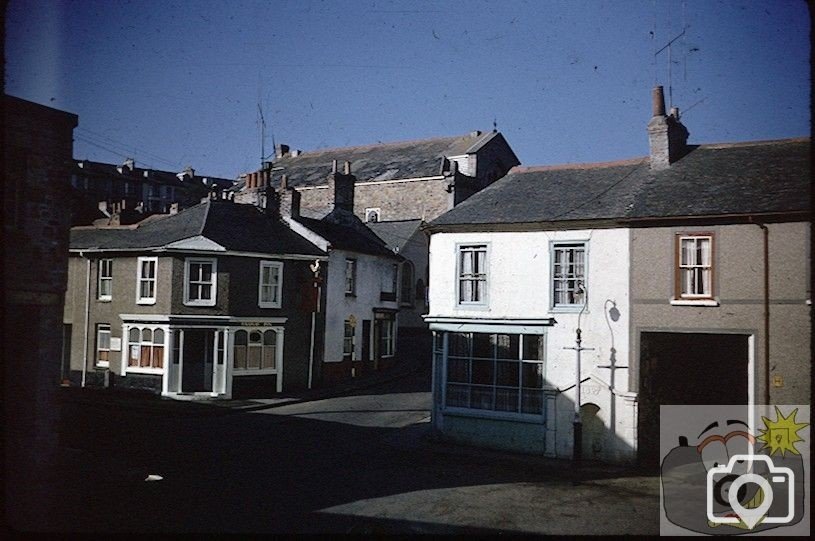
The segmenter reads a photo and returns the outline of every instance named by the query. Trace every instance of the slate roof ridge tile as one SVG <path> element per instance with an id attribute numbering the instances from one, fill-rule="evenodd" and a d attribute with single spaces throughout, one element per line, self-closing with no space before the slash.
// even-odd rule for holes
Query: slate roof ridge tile
<path id="1" fill-rule="evenodd" d="M 287 155 L 280 159 L 295 159 L 301 157 L 315 156 L 316 154 L 365 150 L 384 147 L 410 146 L 422 143 L 426 143 L 447 141 L 451 142 L 471 137 L 470 133 L 452 136 L 443 136 L 401 141 L 383 142 L 352 146 L 340 147 L 334 147 L 304 151 L 296 156 Z"/>
<path id="2" fill-rule="evenodd" d="M 603 162 L 572 163 L 548 165 L 522 166 L 514 166 L 507 174 L 520 173 L 528 173 L 561 170 L 566 170 L 577 169 L 581 170 L 606 168 L 640 164 L 644 160 L 648 161 L 648 155 L 639 157 Z"/>
<path id="3" fill-rule="evenodd" d="M 810 136 L 803 136 L 799 137 L 750 141 L 731 142 L 709 143 L 698 145 L 699 149 L 716 149 L 739 148 L 743 148 L 757 146 L 779 145 L 797 143 L 810 142 Z"/>

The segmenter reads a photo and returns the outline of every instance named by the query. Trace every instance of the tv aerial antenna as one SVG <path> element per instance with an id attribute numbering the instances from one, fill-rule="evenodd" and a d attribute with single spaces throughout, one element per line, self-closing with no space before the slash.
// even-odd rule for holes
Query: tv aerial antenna
<path id="1" fill-rule="evenodd" d="M 682 4 L 682 31 L 671 39 L 659 49 L 654 51 L 654 58 L 655 86 L 657 83 L 657 66 L 658 56 L 667 50 L 667 62 L 668 94 L 669 108 L 674 107 L 673 96 L 672 71 L 672 67 L 674 63 L 673 56 L 673 46 L 679 39 L 684 46 L 684 37 L 689 27 L 685 21 L 685 1 Z M 651 32 L 653 40 L 656 35 L 656 13 L 655 11 L 654 24 L 654 30 Z M 686 67 L 685 69 L 685 79 L 687 76 Z M 656 1 L 654 5 L 656 10 Z"/>

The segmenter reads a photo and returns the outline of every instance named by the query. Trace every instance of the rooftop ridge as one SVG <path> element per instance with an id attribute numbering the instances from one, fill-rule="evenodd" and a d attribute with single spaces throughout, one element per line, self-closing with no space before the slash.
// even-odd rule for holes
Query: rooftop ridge
<path id="1" fill-rule="evenodd" d="M 791 143 L 810 142 L 810 136 L 801 136 L 799 137 L 776 139 L 759 140 L 735 142 L 730 142 L 708 143 L 697 145 L 701 148 L 713 149 L 728 148 L 750 147 L 755 146 L 778 145 Z"/>
<path id="2" fill-rule="evenodd" d="M 526 166 L 516 166 L 511 169 L 508 174 L 558 170 L 581 169 L 579 170 L 604 168 L 629 165 L 636 165 L 641 163 L 645 160 L 649 160 L 647 156 L 633 158 L 604 162 L 595 162 L 548 165 Z"/>
<path id="3" fill-rule="evenodd" d="M 295 158 L 303 156 L 312 156 L 319 153 L 324 153 L 346 151 L 350 151 L 389 146 L 410 145 L 420 143 L 449 140 L 450 141 L 472 137 L 470 133 L 452 136 L 443 136 L 420 139 L 415 139 L 400 141 L 385 142 L 343 147 L 335 147 L 320 149 L 303 151 L 297 156 L 288 155 L 280 159 L 291 158 Z M 482 132 L 479 136 L 473 138 L 476 142 L 488 132 Z"/>

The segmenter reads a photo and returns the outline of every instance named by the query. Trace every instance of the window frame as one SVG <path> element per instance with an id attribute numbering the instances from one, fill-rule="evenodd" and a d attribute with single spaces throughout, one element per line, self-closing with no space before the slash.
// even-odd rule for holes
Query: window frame
<path id="1" fill-rule="evenodd" d="M 123 342 L 125 342 L 122 349 L 122 365 L 125 373 L 163 374 L 170 361 L 170 353 L 168 343 L 170 340 L 170 331 L 168 326 L 162 325 L 128 325 L 123 331 Z M 141 366 L 142 354 L 142 349 L 149 346 L 151 353 L 151 362 L 150 366 Z M 156 347 L 160 347 L 162 352 L 161 363 L 161 367 L 156 367 L 154 361 L 155 357 L 154 352 Z M 131 365 L 130 363 L 133 358 L 131 354 L 134 346 L 138 347 L 138 365 Z M 161 343 L 157 345 L 155 341 L 155 333 L 160 330 L 163 334 L 163 339 Z M 138 343 L 131 342 L 130 334 L 135 330 L 138 331 L 139 340 Z M 145 329 L 151 331 L 151 339 L 149 342 L 144 340 L 144 333 Z M 177 344 L 173 344 L 173 349 L 177 348 Z"/>
<path id="2" fill-rule="evenodd" d="M 195 257 L 185 257 L 183 292 L 183 302 L 185 306 L 215 306 L 217 301 L 217 258 Z M 209 284 L 212 298 L 206 299 L 190 299 L 191 273 L 191 264 L 211 264 L 211 269 L 210 274 L 211 278 L 211 282 L 198 281 L 194 282 L 200 287 Z"/>
<path id="3" fill-rule="evenodd" d="M 96 331 L 95 366 L 105 368 L 109 367 L 110 353 L 111 352 L 110 343 L 112 336 L 112 332 L 111 325 L 106 323 L 96 323 Z M 107 348 L 101 348 L 101 336 L 103 332 L 107 332 Z M 108 359 L 106 360 L 100 360 L 100 353 L 106 350 Z"/>
<path id="4" fill-rule="evenodd" d="M 142 305 L 151 305 L 156 304 L 157 294 L 158 264 L 158 256 L 142 256 L 137 258 L 137 266 L 136 295 L 136 303 Z M 141 287 L 142 281 L 152 281 L 153 285 L 153 295 L 144 297 L 141 296 Z M 153 265 L 153 278 L 146 278 L 142 275 L 143 263 L 152 261 Z"/>
<path id="5" fill-rule="evenodd" d="M 112 300 L 112 294 L 113 276 L 112 272 L 113 262 L 113 258 L 104 258 L 97 261 L 97 300 L 105 302 L 108 302 Z M 103 282 L 108 283 L 109 294 L 102 294 L 102 288 Z M 103 273 L 107 268 L 108 274 Z"/>
<path id="6" fill-rule="evenodd" d="M 475 309 L 486 309 L 489 305 L 490 264 L 491 258 L 491 244 L 488 242 L 470 242 L 466 243 L 456 243 L 455 250 L 455 255 L 456 259 L 455 268 L 456 273 L 454 282 L 455 288 L 456 307 L 460 308 Z M 461 297 L 462 265 L 462 252 L 467 251 L 475 251 L 482 248 L 485 253 L 484 262 L 484 271 L 477 274 L 483 274 L 483 291 L 482 298 L 476 301 L 463 301 Z"/>
<path id="7" fill-rule="evenodd" d="M 411 261 L 407 260 L 402 264 L 402 272 L 400 278 L 400 282 L 399 301 L 401 306 L 414 306 L 414 285 L 415 267 Z"/>
<path id="8" fill-rule="evenodd" d="M 578 312 L 582 310 L 588 311 L 589 267 L 589 255 L 590 253 L 588 240 L 560 240 L 556 241 L 550 241 L 549 282 L 550 312 Z M 565 247 L 572 248 L 578 248 L 582 247 L 584 256 L 583 267 L 583 275 L 582 280 L 575 278 L 576 283 L 582 282 L 584 291 L 582 303 L 575 303 L 571 304 L 561 303 L 556 303 L 555 287 L 556 283 L 555 268 L 556 251 Z M 559 278 L 562 280 L 568 280 L 568 278 Z"/>
<path id="9" fill-rule="evenodd" d="M 356 296 L 357 268 L 357 258 L 351 258 L 345 257 L 345 283 L 344 287 L 346 296 Z M 349 287 L 349 262 L 350 264 L 351 271 L 350 278 L 350 290 Z"/>
<path id="10" fill-rule="evenodd" d="M 389 276 L 382 274 L 380 281 L 380 301 L 398 302 L 399 272 L 399 263 L 389 263 L 386 268 L 389 269 Z"/>
<path id="11" fill-rule="evenodd" d="M 230 340 L 232 371 L 232 375 L 238 377 L 260 375 L 278 375 L 279 378 L 282 373 L 283 353 L 284 327 L 278 326 L 246 327 L 242 327 L 234 331 Z M 275 332 L 275 355 L 274 360 L 275 364 L 274 368 L 262 368 L 263 364 L 263 349 L 268 346 L 263 343 L 265 339 L 265 332 L 270 331 Z M 260 349 L 261 349 L 260 358 L 261 368 L 248 368 L 249 351 L 251 347 L 259 347 L 252 345 L 250 338 L 252 332 L 257 332 L 261 333 Z M 246 368 L 236 366 L 236 346 L 246 347 Z M 237 334 L 242 331 L 246 332 L 246 337 L 247 341 L 245 345 L 235 343 Z"/>
<path id="12" fill-rule="evenodd" d="M 343 360 L 354 360 L 355 346 L 355 327 L 351 325 L 351 321 L 346 319 L 344 322 L 343 347 Z M 350 336 L 348 333 L 350 328 Z"/>
<path id="13" fill-rule="evenodd" d="M 716 288 L 716 266 L 715 262 L 716 246 L 715 236 L 712 231 L 684 232 L 677 232 L 674 237 L 674 294 L 673 301 L 695 303 L 693 302 L 706 303 L 715 300 Z M 696 264 L 683 267 L 681 254 L 682 248 L 682 241 L 687 239 L 697 241 L 700 239 L 709 239 L 709 265 L 706 267 Z M 683 293 L 683 282 L 682 277 L 684 268 L 696 268 L 709 269 L 709 293 L 705 294 L 689 293 Z"/>
<path id="14" fill-rule="evenodd" d="M 258 306 L 261 308 L 282 308 L 283 280 L 284 265 L 283 262 L 267 260 L 261 260 L 259 263 L 258 286 Z M 270 286 L 263 283 L 263 274 L 264 268 L 277 269 L 277 281 L 275 285 L 275 301 L 263 301 L 263 289 Z"/>
<path id="15" fill-rule="evenodd" d="M 396 322 L 395 317 L 383 317 L 379 319 L 381 328 L 379 350 L 380 358 L 391 358 L 396 356 Z M 386 337 L 384 331 L 387 325 L 389 331 Z"/>
<path id="16" fill-rule="evenodd" d="M 536 333 L 502 332 L 497 331 L 483 332 L 464 330 L 456 331 L 436 331 L 437 335 L 434 339 L 433 355 L 443 357 L 441 409 L 447 413 L 476 417 L 496 418 L 533 421 L 539 423 L 544 422 L 547 412 L 547 391 L 551 390 L 551 386 L 546 384 L 546 372 L 548 367 L 547 332 Z M 500 358 L 497 352 L 497 343 L 493 345 L 493 351 L 491 359 L 475 357 L 473 334 L 494 335 L 518 335 L 518 359 Z M 468 403 L 472 387 L 492 388 L 492 409 L 457 405 L 448 405 L 448 385 L 467 386 Z M 498 362 L 517 362 L 518 382 L 516 387 L 498 384 Z M 478 361 L 492 360 L 492 384 L 473 384 L 473 360 Z M 517 411 L 496 409 L 499 388 L 518 390 Z M 450 382 L 450 356 L 469 363 L 467 368 L 468 382 Z M 540 413 L 523 412 L 523 391 L 525 390 L 540 391 Z M 524 387 L 524 365 L 525 365 L 540 365 L 539 373 L 541 380 L 541 387 Z M 465 356 L 450 354 L 451 341 L 450 336 L 455 334 L 467 335 L 467 352 Z M 524 340 L 528 337 L 537 337 L 540 341 L 540 359 L 526 359 Z"/>

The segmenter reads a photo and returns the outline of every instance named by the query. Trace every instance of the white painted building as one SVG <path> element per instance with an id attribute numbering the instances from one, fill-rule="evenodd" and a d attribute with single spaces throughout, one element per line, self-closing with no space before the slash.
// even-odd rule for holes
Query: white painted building
<path id="1" fill-rule="evenodd" d="M 431 236 L 430 255 L 431 280 L 429 324 L 435 334 L 433 423 L 437 429 L 457 440 L 560 457 L 572 457 L 572 427 L 575 415 L 576 389 L 576 351 L 563 348 L 574 347 L 579 318 L 584 347 L 594 349 L 582 352 L 581 393 L 585 456 L 612 461 L 626 461 L 633 458 L 636 421 L 635 395 L 629 392 L 627 376 L 611 378 L 610 364 L 627 365 L 628 354 L 628 264 L 629 230 L 620 228 L 551 231 L 438 233 Z"/>

